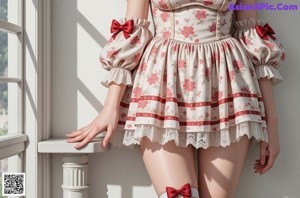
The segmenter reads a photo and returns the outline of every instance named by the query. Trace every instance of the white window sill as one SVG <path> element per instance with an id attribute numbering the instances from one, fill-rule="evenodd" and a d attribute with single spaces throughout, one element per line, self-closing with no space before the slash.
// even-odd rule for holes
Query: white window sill
<path id="1" fill-rule="evenodd" d="M 81 149 L 77 149 L 73 147 L 78 143 L 70 143 L 66 142 L 67 138 L 54 138 L 39 142 L 38 145 L 38 152 L 41 153 L 71 153 L 76 154 L 87 153 L 85 154 L 92 153 L 96 153 L 108 151 L 110 148 L 110 146 L 103 148 L 102 144 L 103 140 L 104 139 L 100 137 L 98 138 L 94 138 L 94 140 L 92 141 L 83 148 Z"/>

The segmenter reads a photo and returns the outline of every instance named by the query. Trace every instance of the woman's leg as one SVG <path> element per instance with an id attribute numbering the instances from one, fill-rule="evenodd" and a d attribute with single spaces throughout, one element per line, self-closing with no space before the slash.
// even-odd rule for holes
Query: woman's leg
<path id="1" fill-rule="evenodd" d="M 185 183 L 190 183 L 192 189 L 193 188 L 198 189 L 197 179 L 195 170 L 194 149 L 191 145 L 186 148 L 176 146 L 174 141 L 170 141 L 164 145 L 159 144 L 154 142 L 151 142 L 148 138 L 144 137 L 141 142 L 140 149 L 145 165 L 157 195 L 160 195 L 166 192 L 166 186 L 172 187 L 176 189 L 180 189 Z"/>
<path id="2" fill-rule="evenodd" d="M 210 147 L 206 149 L 199 149 L 199 174 L 198 178 L 199 188 L 200 197 L 207 198 L 234 198 L 235 193 L 238 183 L 241 172 L 246 158 L 249 146 L 249 139 L 245 134 L 239 141 L 228 146 L 224 147 Z"/>

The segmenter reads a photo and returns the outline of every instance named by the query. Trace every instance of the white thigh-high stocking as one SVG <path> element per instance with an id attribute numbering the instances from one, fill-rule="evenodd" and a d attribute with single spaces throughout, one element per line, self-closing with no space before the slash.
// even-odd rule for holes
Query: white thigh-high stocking
<path id="1" fill-rule="evenodd" d="M 189 183 L 187 184 L 186 184 L 180 189 L 175 189 L 171 187 L 166 187 L 166 192 L 160 195 L 159 198 L 199 198 L 199 193 L 197 189 L 195 188 L 191 188 Z"/>

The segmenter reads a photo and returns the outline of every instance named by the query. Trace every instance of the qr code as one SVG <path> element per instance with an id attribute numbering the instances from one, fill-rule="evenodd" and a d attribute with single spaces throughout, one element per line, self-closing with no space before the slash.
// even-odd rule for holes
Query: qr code
<path id="1" fill-rule="evenodd" d="M 25 173 L 3 173 L 2 176 L 2 195 L 7 196 L 24 196 L 25 194 Z"/>

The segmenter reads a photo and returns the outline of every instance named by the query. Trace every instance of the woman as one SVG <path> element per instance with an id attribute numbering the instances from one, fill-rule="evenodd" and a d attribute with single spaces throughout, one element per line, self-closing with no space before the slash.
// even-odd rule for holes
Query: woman
<path id="1" fill-rule="evenodd" d="M 126 17 L 112 23 L 111 31 L 113 34 L 100 54 L 100 61 L 103 67 L 109 71 L 102 84 L 109 88 L 107 97 L 103 108 L 99 115 L 87 126 L 67 134 L 68 142 L 80 142 L 74 147 L 82 148 L 98 134 L 107 130 L 102 146 L 106 146 L 110 142 L 114 145 L 139 145 L 140 150 L 150 178 L 159 197 L 178 197 L 228 198 L 234 196 L 251 140 L 260 141 L 260 154 L 254 165 L 254 172 L 262 174 L 272 167 L 279 152 L 279 143 L 276 110 L 273 99 L 272 86 L 283 80 L 277 69 L 285 56 L 283 46 L 276 40 L 272 28 L 258 19 L 256 10 L 229 10 L 229 5 L 237 3 L 254 4 L 256 0 L 177 0 L 128 0 Z M 149 2 L 156 32 L 153 36 L 149 29 L 148 10 Z M 199 149 L 198 175 L 197 179 L 194 157 L 194 149 Z M 233 13 L 237 19 L 234 24 L 235 30 L 231 30 Z"/>

